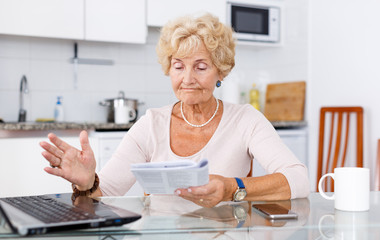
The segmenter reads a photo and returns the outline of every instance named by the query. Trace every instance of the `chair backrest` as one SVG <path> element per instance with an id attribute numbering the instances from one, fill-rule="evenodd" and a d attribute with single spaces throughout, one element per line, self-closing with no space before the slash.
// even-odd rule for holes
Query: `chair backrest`
<path id="1" fill-rule="evenodd" d="M 378 139 L 377 150 L 377 157 L 376 166 L 375 179 L 374 190 L 376 191 L 380 191 L 380 139 Z"/>
<path id="2" fill-rule="evenodd" d="M 363 107 L 322 107 L 320 111 L 319 143 L 318 154 L 317 187 L 320 178 L 326 173 L 333 172 L 334 168 L 345 166 L 346 160 L 347 148 L 349 141 L 349 136 L 354 135 L 349 133 L 351 115 L 356 115 L 356 156 L 355 167 L 363 167 Z M 333 181 L 325 181 L 325 191 L 334 191 Z M 329 134 L 326 139 L 327 145 L 325 142 L 325 132 Z M 326 147 L 327 149 L 327 153 L 323 152 Z M 329 184 L 330 188 L 326 189 Z M 330 121 L 328 121 L 328 117 L 330 117 Z M 318 192 L 318 186 L 316 190 Z M 329 127 L 329 129 L 325 128 Z"/>

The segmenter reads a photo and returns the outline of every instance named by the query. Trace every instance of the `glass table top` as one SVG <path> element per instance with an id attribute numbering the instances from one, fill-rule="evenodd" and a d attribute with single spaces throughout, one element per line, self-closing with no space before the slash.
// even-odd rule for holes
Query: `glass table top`
<path id="1" fill-rule="evenodd" d="M 120 207 L 141 214 L 142 218 L 134 222 L 118 227 L 112 227 L 70 231 L 65 231 L 36 236 L 39 238 L 52 238 L 56 237 L 72 239 L 75 235 L 75 239 L 197 239 L 380 239 L 380 192 L 371 192 L 371 207 L 369 211 L 363 212 L 348 212 L 335 210 L 333 201 L 326 200 L 317 193 L 312 193 L 306 198 L 275 202 L 297 213 L 299 219 L 291 220 L 280 220 L 270 221 L 251 208 L 253 202 L 223 202 L 213 208 L 203 208 L 193 203 L 173 195 L 153 195 L 145 197 L 100 197 L 101 202 Z M 3 219 L 0 219 L 0 238 L 21 238 L 17 234 L 13 234 Z"/>

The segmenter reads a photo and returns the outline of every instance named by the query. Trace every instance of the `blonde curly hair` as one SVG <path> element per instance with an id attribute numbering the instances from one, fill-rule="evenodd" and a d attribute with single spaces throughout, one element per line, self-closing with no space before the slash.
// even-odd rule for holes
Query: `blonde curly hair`
<path id="1" fill-rule="evenodd" d="M 210 53 L 213 63 L 216 67 L 223 78 L 226 77 L 235 65 L 235 42 L 232 35 L 233 31 L 231 27 L 228 27 L 220 22 L 218 18 L 208 13 L 199 17 L 185 16 L 169 22 L 162 28 L 160 37 L 156 49 L 158 57 L 158 61 L 162 66 L 165 75 L 168 75 L 170 70 L 172 56 L 175 54 L 181 57 L 186 57 L 197 51 L 199 47 L 203 44 Z"/>

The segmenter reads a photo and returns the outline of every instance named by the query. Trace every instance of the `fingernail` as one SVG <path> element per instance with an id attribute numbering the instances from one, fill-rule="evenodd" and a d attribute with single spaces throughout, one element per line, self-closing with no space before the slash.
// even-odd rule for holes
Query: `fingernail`
<path id="1" fill-rule="evenodd" d="M 189 187 L 187 190 L 190 194 L 192 191 Z"/>
<path id="2" fill-rule="evenodd" d="M 175 193 L 175 195 L 180 195 L 181 193 L 181 191 L 180 190 L 176 190 Z"/>

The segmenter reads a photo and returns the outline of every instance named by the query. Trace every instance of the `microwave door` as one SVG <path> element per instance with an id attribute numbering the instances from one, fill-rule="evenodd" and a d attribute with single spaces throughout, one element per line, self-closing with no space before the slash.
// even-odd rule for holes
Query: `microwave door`
<path id="1" fill-rule="evenodd" d="M 239 40 L 258 41 L 271 41 L 275 42 L 278 41 L 278 17 L 279 11 L 275 8 L 267 8 L 240 6 L 236 6 L 232 5 L 231 8 L 230 17 L 231 25 L 236 32 L 236 36 Z"/>
<path id="2" fill-rule="evenodd" d="M 236 32 L 246 33 L 261 34 L 268 34 L 268 10 L 266 9 L 250 8 L 246 7 L 232 6 L 232 24 Z"/>

